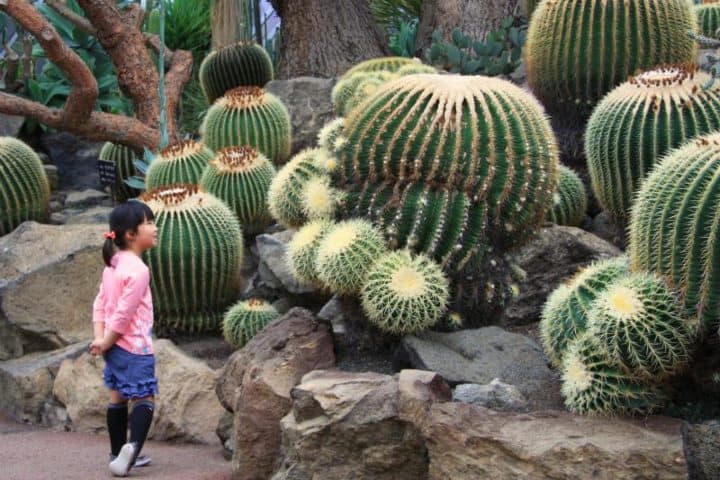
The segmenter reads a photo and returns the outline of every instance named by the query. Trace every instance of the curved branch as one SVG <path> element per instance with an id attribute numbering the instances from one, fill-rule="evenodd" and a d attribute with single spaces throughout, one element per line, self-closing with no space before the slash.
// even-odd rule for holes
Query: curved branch
<path id="1" fill-rule="evenodd" d="M 191 52 L 183 50 L 177 50 L 171 55 L 172 62 L 169 69 L 165 75 L 165 88 L 167 115 L 168 133 L 171 138 L 175 136 L 177 129 L 176 121 L 177 119 L 177 108 L 181 101 L 182 93 L 185 86 L 190 78 L 192 71 L 193 57 Z"/>

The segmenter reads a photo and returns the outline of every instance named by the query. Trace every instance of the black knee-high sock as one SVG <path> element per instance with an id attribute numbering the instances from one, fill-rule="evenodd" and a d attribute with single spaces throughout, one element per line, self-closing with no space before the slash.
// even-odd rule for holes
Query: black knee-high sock
<path id="1" fill-rule="evenodd" d="M 136 443 L 138 447 L 136 453 L 139 454 L 146 439 L 151 425 L 154 411 L 154 402 L 147 400 L 143 400 L 138 402 L 133 406 L 130 423 L 130 442 Z"/>
<path id="2" fill-rule="evenodd" d="M 109 434 L 111 446 L 111 454 L 117 456 L 121 448 L 127 441 L 128 409 L 127 403 L 109 403 L 107 409 L 107 426 Z"/>

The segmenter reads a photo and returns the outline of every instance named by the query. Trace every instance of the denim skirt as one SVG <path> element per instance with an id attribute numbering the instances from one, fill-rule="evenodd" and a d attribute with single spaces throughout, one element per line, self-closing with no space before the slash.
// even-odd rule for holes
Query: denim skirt
<path id="1" fill-rule="evenodd" d="M 103 354 L 106 363 L 103 373 L 104 384 L 108 389 L 116 390 L 125 398 L 129 399 L 153 396 L 158 393 L 158 384 L 155 375 L 155 358 L 153 354 L 147 355 L 141 355 L 133 354 L 114 344 L 110 349 Z"/>

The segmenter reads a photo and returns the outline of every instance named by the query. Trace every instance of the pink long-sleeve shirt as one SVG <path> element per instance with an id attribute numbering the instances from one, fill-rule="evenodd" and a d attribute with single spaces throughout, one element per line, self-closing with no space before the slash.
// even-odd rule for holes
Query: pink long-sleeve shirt
<path id="1" fill-rule="evenodd" d="M 121 250 L 114 255 L 111 261 L 111 267 L 105 267 L 102 277 L 102 282 L 93 305 L 93 322 L 105 322 L 105 332 L 111 330 L 121 334 L 116 344 L 130 353 L 144 355 L 153 353 L 152 339 L 153 311 L 149 269 L 138 256 L 131 252 Z"/>

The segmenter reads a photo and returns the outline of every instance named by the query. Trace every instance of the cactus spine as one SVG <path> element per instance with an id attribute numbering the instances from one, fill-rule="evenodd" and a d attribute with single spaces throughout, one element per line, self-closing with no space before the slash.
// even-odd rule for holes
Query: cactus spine
<path id="1" fill-rule="evenodd" d="M 115 200 L 119 202 L 123 202 L 131 198 L 137 197 L 142 191 L 129 187 L 124 181 L 137 174 L 133 161 L 139 157 L 128 147 L 123 145 L 106 142 L 101 149 L 98 158 L 103 161 L 115 163 L 115 177 L 114 192 Z"/>
<path id="2" fill-rule="evenodd" d="M 208 164 L 199 182 L 206 190 L 228 204 L 235 213 L 241 224 L 244 234 L 255 234 L 264 230 L 269 224 L 271 220 L 267 205 L 267 197 L 270 184 L 276 172 L 271 162 L 263 155 L 250 147 L 229 147 L 219 151 Z"/>
<path id="3" fill-rule="evenodd" d="M 333 221 L 321 219 L 309 222 L 299 229 L 288 244 L 287 257 L 287 262 L 290 270 L 294 277 L 304 284 L 320 284 L 315 263 L 320 242 L 324 237 L 335 225 Z"/>
<path id="4" fill-rule="evenodd" d="M 585 213 L 587 209 L 587 194 L 583 183 L 579 176 L 571 169 L 561 164 L 559 171 L 558 185 L 553 197 L 553 203 L 551 208 L 549 208 L 546 217 L 547 219 L 559 225 L 579 226 L 585 218 Z"/>
<path id="5" fill-rule="evenodd" d="M 153 277 L 152 288 L 156 318 L 155 326 L 159 334 L 178 333 L 194 333 L 220 330 L 223 312 L 238 296 L 240 284 L 240 270 L 243 253 L 242 233 L 238 221 L 226 204 L 197 185 L 177 184 L 149 191 L 140 197 L 153 210 L 158 228 L 158 246 L 146 252 L 145 257 Z"/>
<path id="6" fill-rule="evenodd" d="M 587 118 L 593 105 L 615 86 L 620 84 L 638 69 L 644 70 L 661 64 L 695 62 L 696 44 L 686 33 L 697 29 L 696 20 L 692 5 L 686 0 L 649 1 L 645 0 L 557 0 L 540 2 L 531 18 L 526 46 L 524 50 L 528 81 L 534 93 L 551 112 L 575 118 Z"/>
<path id="7" fill-rule="evenodd" d="M 50 188 L 48 179 L 42 163 L 37 154 L 26 144 L 12 137 L 0 137 L 0 236 L 10 233 L 22 222 L 30 220 L 41 221 L 46 219 L 49 211 Z"/>
<path id="8" fill-rule="evenodd" d="M 695 314 L 706 332 L 717 330 L 720 320 L 720 217 L 718 213 L 718 200 L 720 196 L 720 134 L 715 133 L 699 137 L 672 151 L 655 168 L 641 186 L 632 211 L 629 233 L 629 252 L 632 270 L 655 272 L 666 279 L 672 289 L 681 293 L 681 301 L 689 313 Z"/>
<path id="9" fill-rule="evenodd" d="M 602 207 L 617 218 L 627 218 L 638 187 L 657 160 L 692 137 L 720 129 L 720 84 L 716 83 L 710 88 L 704 88 L 711 78 L 707 73 L 697 71 L 695 66 L 678 65 L 658 68 L 641 74 L 614 89 L 599 103 L 589 120 L 585 136 L 585 149 L 593 189 Z"/>
<path id="10" fill-rule="evenodd" d="M 379 259 L 370 270 L 362 288 L 362 305 L 369 321 L 385 332 L 396 334 L 412 334 L 426 329 L 437 323 L 446 312 L 449 293 L 447 280 L 444 276 L 439 265 L 424 255 L 413 256 L 406 250 L 389 253 Z"/>
<path id="11" fill-rule="evenodd" d="M 272 80 L 274 75 L 272 62 L 266 50 L 255 42 L 242 41 L 213 51 L 204 58 L 199 69 L 199 80 L 204 94 L 210 104 L 233 88 L 244 86 L 253 86 L 262 87 L 267 83 Z"/>
<path id="12" fill-rule="evenodd" d="M 210 107 L 201 126 L 202 141 L 211 149 L 215 151 L 232 146 L 253 146 L 277 165 L 283 164 L 290 157 L 291 145 L 291 126 L 289 113 L 281 101 L 275 96 L 258 87 L 238 87 L 227 92 Z"/>
<path id="13" fill-rule="evenodd" d="M 147 191 L 157 188 L 178 183 L 197 184 L 208 163 L 213 157 L 213 152 L 201 143 L 190 140 L 173 144 L 160 151 L 150 164 L 146 174 L 145 181 Z"/>
<path id="14" fill-rule="evenodd" d="M 246 301 L 241 301 L 229 309 L 225 314 L 223 320 L 223 334 L 226 341 L 235 349 L 241 348 L 266 326 L 279 317 L 280 315 L 276 309 L 270 304 L 264 300 L 252 298 Z"/>

